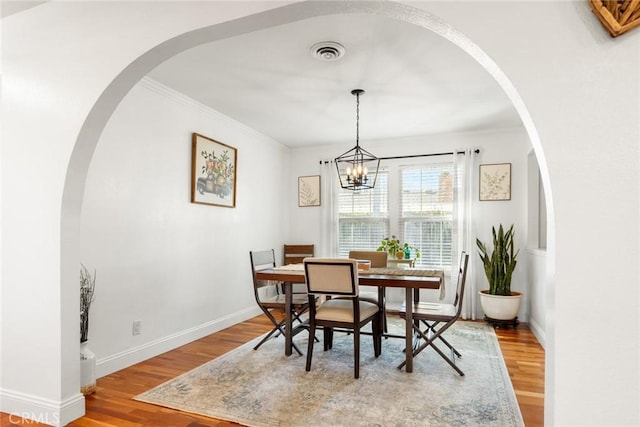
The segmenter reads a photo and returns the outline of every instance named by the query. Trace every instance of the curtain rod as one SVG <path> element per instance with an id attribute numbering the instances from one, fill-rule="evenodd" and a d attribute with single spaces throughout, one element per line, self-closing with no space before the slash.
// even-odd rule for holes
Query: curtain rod
<path id="1" fill-rule="evenodd" d="M 380 160 L 403 159 L 410 158 L 425 157 L 440 156 L 458 154 L 465 154 L 465 151 L 456 151 L 458 152 L 453 152 L 435 153 L 427 154 L 407 155 L 401 156 L 383 157 L 379 157 Z M 475 148 L 474 153 L 478 154 L 481 150 Z M 331 161 L 322 161 L 322 160 L 318 163 L 322 164 L 324 162 L 325 164 Z"/>
<path id="2" fill-rule="evenodd" d="M 378 158 L 381 160 L 402 159 L 408 158 L 425 157 L 440 156 L 458 154 L 465 154 L 465 151 L 457 151 L 456 153 L 452 152 L 434 153 L 428 154 L 408 155 L 400 156 L 382 157 Z M 481 151 L 477 149 L 473 151 L 477 154 Z"/>

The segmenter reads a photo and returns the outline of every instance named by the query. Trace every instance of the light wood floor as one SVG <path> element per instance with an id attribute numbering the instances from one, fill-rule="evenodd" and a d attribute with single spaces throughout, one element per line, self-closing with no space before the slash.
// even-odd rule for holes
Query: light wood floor
<path id="1" fill-rule="evenodd" d="M 135 401 L 132 397 L 221 355 L 262 334 L 270 329 L 269 321 L 263 316 L 259 316 L 151 359 L 101 378 L 97 382 L 97 392 L 86 399 L 86 415 L 69 425 L 73 427 L 96 426 L 138 427 L 169 427 L 232 426 L 236 424 L 185 413 Z M 516 329 L 496 329 L 498 337 L 525 423 L 527 427 L 543 426 L 544 398 L 544 352 L 527 326 L 522 324 Z M 44 426 L 30 421 L 22 421 L 14 416 L 0 413 L 0 426 Z"/>

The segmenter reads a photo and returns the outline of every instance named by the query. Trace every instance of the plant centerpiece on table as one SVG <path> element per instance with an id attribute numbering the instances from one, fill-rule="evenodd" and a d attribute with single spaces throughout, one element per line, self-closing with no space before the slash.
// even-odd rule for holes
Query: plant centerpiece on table
<path id="1" fill-rule="evenodd" d="M 96 383 L 96 375 L 95 371 L 96 361 L 95 354 L 87 347 L 89 324 L 89 310 L 91 305 L 94 300 L 95 284 L 95 280 L 96 274 L 91 274 L 84 265 L 81 265 L 80 274 L 80 341 L 81 345 L 80 349 L 81 371 L 81 391 L 85 396 L 95 392 L 97 388 Z"/>
<path id="2" fill-rule="evenodd" d="M 493 249 L 490 254 L 485 244 L 481 240 L 476 239 L 479 255 L 483 263 L 485 274 L 489 284 L 489 289 L 480 291 L 481 304 L 488 321 L 497 320 L 510 321 L 517 325 L 517 314 L 522 293 L 511 291 L 511 282 L 513 273 L 517 264 L 517 257 L 520 250 L 515 250 L 513 223 L 506 232 L 501 223 L 498 230 L 492 227 Z"/>
<path id="3" fill-rule="evenodd" d="M 402 243 L 396 238 L 395 234 L 390 237 L 392 238 L 386 237 L 381 241 L 380 245 L 377 249 L 377 251 L 387 252 L 390 255 L 397 258 L 397 259 L 410 258 L 410 251 L 414 250 L 416 254 L 416 258 L 420 258 L 420 252 L 418 248 L 405 242 L 406 243 Z"/>

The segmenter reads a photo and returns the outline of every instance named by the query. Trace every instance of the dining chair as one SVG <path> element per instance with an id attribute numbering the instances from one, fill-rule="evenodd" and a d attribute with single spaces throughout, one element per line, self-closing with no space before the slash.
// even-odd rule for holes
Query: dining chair
<path id="1" fill-rule="evenodd" d="M 298 244 L 294 245 L 288 244 L 284 244 L 283 257 L 283 265 L 294 264 L 298 264 L 302 263 L 304 258 L 309 257 L 315 256 L 314 244 Z"/>
<path id="2" fill-rule="evenodd" d="M 283 251 L 283 265 L 296 264 L 302 264 L 304 258 L 315 256 L 315 244 L 284 244 Z M 302 294 L 306 295 L 306 290 L 303 284 L 294 284 L 292 290 L 293 294 Z M 283 283 L 278 289 L 282 293 L 284 293 Z"/>
<path id="3" fill-rule="evenodd" d="M 357 261 L 353 259 L 315 258 L 305 258 L 304 265 L 307 290 L 309 297 L 309 319 L 310 337 L 315 336 L 316 328 L 323 327 L 324 351 L 331 350 L 333 342 L 333 328 L 347 329 L 353 331 L 354 343 L 354 377 L 359 379 L 360 345 L 360 329 L 370 322 L 372 326 L 374 351 L 375 358 L 381 354 L 381 321 L 379 317 L 381 312 L 378 305 L 367 301 L 363 301 L 359 299 Z M 305 371 L 310 371 L 314 344 L 314 340 L 309 338 Z M 313 302 L 316 296 L 326 296 L 326 300 L 317 307 Z M 335 296 L 342 298 L 331 298 Z"/>
<path id="4" fill-rule="evenodd" d="M 428 347 L 432 347 L 459 375 L 464 376 L 464 372 L 455 364 L 456 357 L 461 358 L 460 352 L 453 347 L 442 334 L 448 329 L 459 319 L 461 313 L 466 279 L 469 255 L 463 251 L 461 254 L 456 287 L 456 292 L 454 300 L 452 304 L 421 302 L 413 302 L 413 307 L 412 318 L 414 320 L 413 328 L 418 337 L 420 345 L 414 345 L 413 354 L 414 357 Z M 436 340 L 440 341 L 450 350 L 450 357 L 445 354 L 436 344 Z M 399 314 L 406 319 L 406 302 L 400 307 Z M 405 365 L 405 361 L 397 367 L 401 368 Z"/>
<path id="5" fill-rule="evenodd" d="M 260 251 L 250 251 L 250 256 L 255 300 L 260 308 L 273 324 L 273 328 L 254 348 L 255 351 L 265 342 L 275 334 L 275 337 L 285 333 L 285 320 L 278 321 L 271 311 L 278 310 L 284 311 L 286 307 L 285 295 L 277 290 L 281 283 L 270 281 L 256 279 L 256 272 L 263 269 L 275 267 L 275 253 L 273 249 Z M 291 312 L 293 319 L 298 321 L 301 325 L 305 323 L 299 316 L 309 309 L 309 300 L 306 294 L 292 294 Z M 295 343 L 292 343 L 293 347 L 300 356 L 302 353 Z"/>
<path id="6" fill-rule="evenodd" d="M 349 254 L 349 258 L 359 260 L 367 260 L 371 262 L 370 268 L 387 268 L 387 259 L 388 253 L 384 251 L 350 250 Z M 360 286 L 359 288 L 361 300 L 378 304 L 379 292 L 377 288 L 369 286 Z M 383 287 L 382 294 L 382 300 L 380 305 L 382 308 L 383 328 L 384 332 L 388 332 L 387 323 L 385 297 L 385 291 Z"/>

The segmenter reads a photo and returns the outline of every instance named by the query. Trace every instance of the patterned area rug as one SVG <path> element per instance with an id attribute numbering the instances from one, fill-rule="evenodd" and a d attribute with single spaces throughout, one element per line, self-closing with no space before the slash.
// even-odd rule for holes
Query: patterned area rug
<path id="1" fill-rule="evenodd" d="M 426 349 L 414 359 L 414 373 L 407 373 L 395 367 L 404 359 L 404 340 L 391 338 L 383 340 L 383 354 L 374 359 L 371 336 L 362 336 L 360 378 L 353 379 L 353 336 L 336 332 L 332 351 L 323 352 L 322 340 L 315 344 L 311 372 L 305 372 L 305 357 L 295 354 L 289 357 L 284 356 L 284 341 L 282 337 L 269 340 L 257 351 L 252 350 L 253 342 L 243 346 L 135 397 L 135 400 L 253 426 L 524 426 L 494 330 L 483 323 L 458 321 L 447 333 L 448 340 L 463 354 L 457 365 L 466 373 L 461 377 L 431 349 Z M 404 322 L 398 319 L 390 319 L 390 332 L 402 334 Z M 306 349 L 307 340 L 303 332 L 295 338 L 301 349 Z"/>

